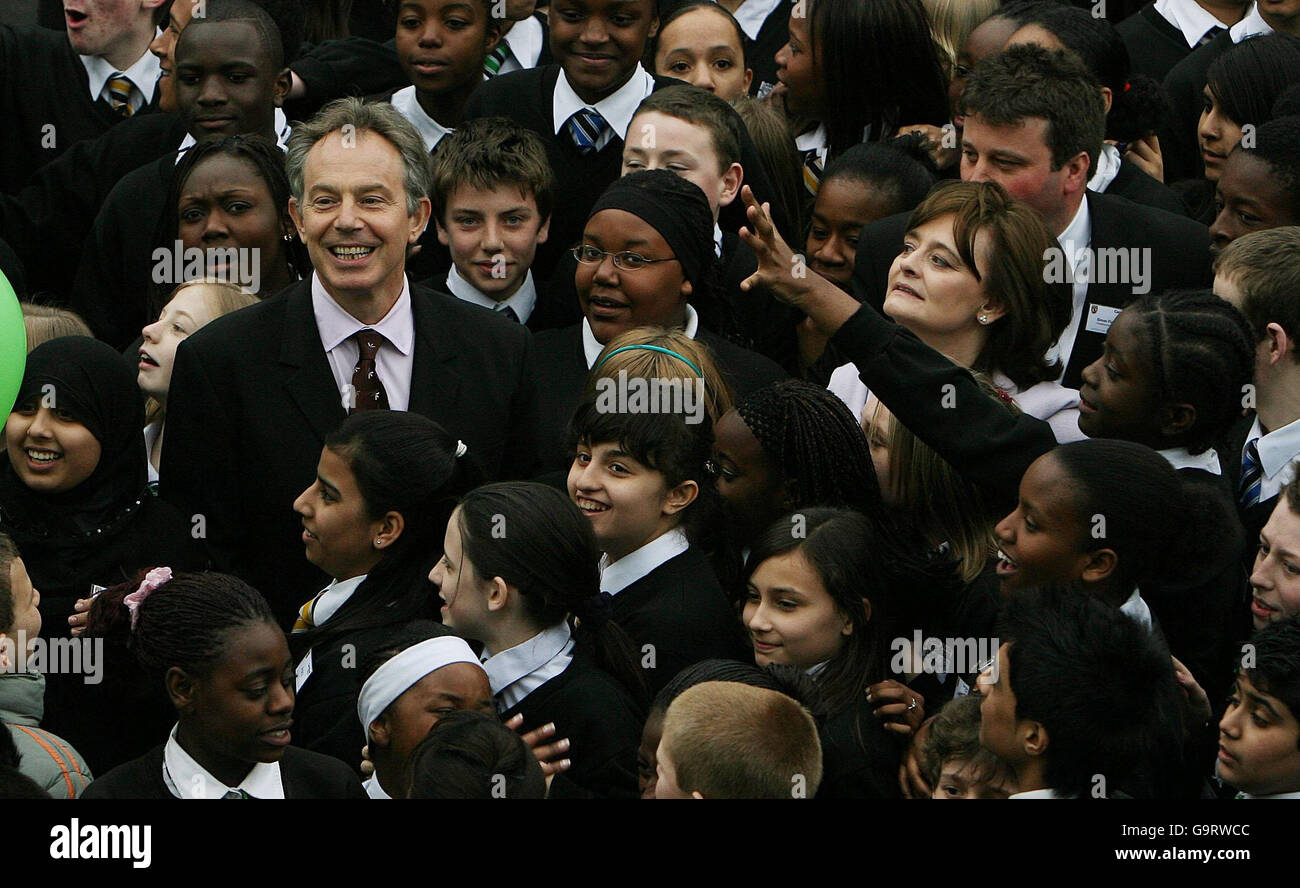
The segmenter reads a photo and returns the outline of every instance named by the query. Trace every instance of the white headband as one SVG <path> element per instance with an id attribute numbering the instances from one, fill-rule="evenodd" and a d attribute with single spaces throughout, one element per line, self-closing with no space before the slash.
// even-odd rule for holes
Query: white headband
<path id="1" fill-rule="evenodd" d="M 377 669 L 363 685 L 358 698 L 357 710 L 363 729 L 367 736 L 369 727 L 392 702 L 427 675 L 445 666 L 457 663 L 471 663 L 481 668 L 480 662 L 464 639 L 453 636 L 443 636 L 425 640 L 400 652 Z"/>

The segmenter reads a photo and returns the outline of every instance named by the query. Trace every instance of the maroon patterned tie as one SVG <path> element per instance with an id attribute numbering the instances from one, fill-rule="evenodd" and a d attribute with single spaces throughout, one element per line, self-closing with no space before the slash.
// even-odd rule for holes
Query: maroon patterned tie
<path id="1" fill-rule="evenodd" d="M 359 331 L 353 337 L 357 342 L 359 350 L 358 360 L 353 372 L 352 383 L 355 394 L 355 405 L 349 412 L 370 409 L 390 409 L 386 392 L 377 374 L 376 355 L 379 348 L 386 340 L 383 335 L 372 329 L 367 328 Z"/>

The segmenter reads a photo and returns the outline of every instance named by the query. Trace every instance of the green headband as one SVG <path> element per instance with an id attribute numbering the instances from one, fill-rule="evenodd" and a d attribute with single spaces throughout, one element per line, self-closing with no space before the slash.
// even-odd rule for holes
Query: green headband
<path id="1" fill-rule="evenodd" d="M 702 371 L 691 361 L 675 351 L 658 346 L 646 344 L 634 344 L 618 348 L 607 354 L 593 367 L 592 372 L 597 372 L 609 358 L 620 353 L 632 350 L 647 350 L 669 355 L 685 363 L 698 375 L 703 377 Z"/>

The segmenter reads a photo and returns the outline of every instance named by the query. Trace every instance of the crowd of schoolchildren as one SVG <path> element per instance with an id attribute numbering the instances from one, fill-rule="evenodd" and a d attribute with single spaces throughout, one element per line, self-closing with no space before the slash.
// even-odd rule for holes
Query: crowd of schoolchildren
<path id="1" fill-rule="evenodd" d="M 22 300 L 28 348 L 0 464 L 0 798 L 1300 798 L 1300 223 L 1300 0 L 1159 0 L 1152 3 L 966 0 L 54 0 L 0 31 L 0 268 Z"/>

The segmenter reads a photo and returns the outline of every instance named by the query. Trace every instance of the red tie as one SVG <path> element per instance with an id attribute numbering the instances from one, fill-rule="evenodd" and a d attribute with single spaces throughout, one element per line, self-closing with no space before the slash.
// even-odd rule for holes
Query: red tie
<path id="1" fill-rule="evenodd" d="M 376 357 L 379 348 L 386 340 L 383 335 L 372 329 L 367 328 L 359 331 L 353 337 L 357 342 L 359 350 L 358 360 L 353 372 L 352 383 L 355 394 L 355 405 L 349 412 L 370 409 L 390 409 L 386 392 L 377 374 Z"/>

